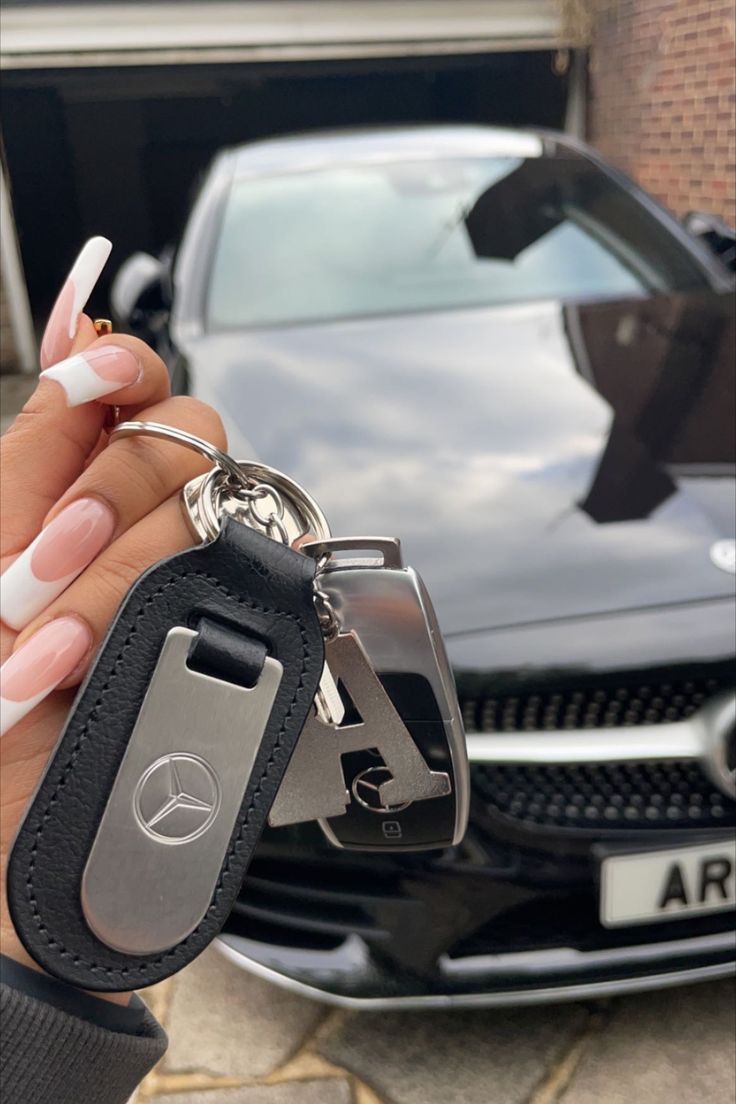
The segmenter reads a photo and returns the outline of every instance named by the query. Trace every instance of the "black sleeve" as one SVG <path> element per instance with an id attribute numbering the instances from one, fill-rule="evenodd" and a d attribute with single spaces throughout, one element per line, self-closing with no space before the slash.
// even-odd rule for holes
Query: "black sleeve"
<path id="1" fill-rule="evenodd" d="M 164 1032 L 137 996 L 126 1007 L 96 998 L 3 957 L 0 962 L 0 1097 L 5 1104 L 125 1104 L 143 1077 L 163 1055 L 167 1040 Z"/>

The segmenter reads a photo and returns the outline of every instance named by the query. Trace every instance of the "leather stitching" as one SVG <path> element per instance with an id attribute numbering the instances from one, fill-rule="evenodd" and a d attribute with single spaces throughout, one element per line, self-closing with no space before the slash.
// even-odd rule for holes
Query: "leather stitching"
<path id="1" fill-rule="evenodd" d="M 72 956 L 74 964 L 83 966 L 94 972 L 124 976 L 137 972 L 142 973 L 176 955 L 196 936 L 207 919 L 216 908 L 224 877 L 228 874 L 232 861 L 246 830 L 258 796 L 273 763 L 273 757 L 281 742 L 303 684 L 305 673 L 311 657 L 307 636 L 299 618 L 294 614 L 258 603 L 236 595 L 213 576 L 202 570 L 174 574 L 151 594 L 137 613 L 133 624 L 113 664 L 113 668 L 72 748 L 61 778 L 56 785 L 35 834 L 26 882 L 33 921 L 48 947 L 57 947 L 60 958 Z M 304 656 L 301 666 L 298 682 L 283 721 L 235 839 L 228 851 L 212 899 L 205 915 L 195 929 L 174 947 L 157 957 L 130 967 L 109 967 L 86 961 L 80 955 L 75 955 L 50 935 L 42 919 L 33 887 L 34 860 L 52 810 L 88 735 L 88 728 L 118 673 L 118 669 L 138 630 L 138 623 L 150 605 L 181 578 L 203 577 L 224 595 L 256 611 L 286 618 L 295 622 L 302 638 Z"/>

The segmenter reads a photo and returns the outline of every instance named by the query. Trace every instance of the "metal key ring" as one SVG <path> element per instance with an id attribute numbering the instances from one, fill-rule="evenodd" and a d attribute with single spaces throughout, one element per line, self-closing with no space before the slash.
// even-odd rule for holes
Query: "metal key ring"
<path id="1" fill-rule="evenodd" d="M 110 433 L 109 440 L 141 435 L 174 442 L 199 453 L 207 458 L 218 468 L 226 473 L 233 484 L 238 487 L 243 485 L 244 481 L 241 468 L 230 456 L 208 442 L 187 432 L 161 423 L 151 422 L 128 421 L 117 425 Z"/>

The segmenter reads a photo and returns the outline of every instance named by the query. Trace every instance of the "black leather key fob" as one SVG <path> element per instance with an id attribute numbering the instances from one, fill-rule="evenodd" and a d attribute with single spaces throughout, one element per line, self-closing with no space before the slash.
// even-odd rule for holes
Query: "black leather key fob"
<path id="1" fill-rule="evenodd" d="M 228 518 L 216 540 L 158 564 L 139 579 L 125 599 L 73 707 L 63 733 L 16 838 L 9 862 L 8 891 L 12 920 L 27 951 L 49 973 L 88 990 L 129 990 L 156 982 L 184 967 L 215 937 L 229 913 L 315 695 L 324 666 L 323 640 L 313 602 L 314 562 Z"/>

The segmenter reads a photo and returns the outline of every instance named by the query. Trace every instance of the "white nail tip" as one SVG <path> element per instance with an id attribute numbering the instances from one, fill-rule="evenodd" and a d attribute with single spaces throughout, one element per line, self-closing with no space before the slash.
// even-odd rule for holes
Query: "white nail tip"
<path id="1" fill-rule="evenodd" d="M 99 278 L 112 250 L 112 243 L 104 237 L 96 236 L 87 241 L 76 258 L 68 277 L 74 288 L 74 297 L 72 311 L 69 321 L 69 337 L 72 341 L 76 335 L 79 316 L 86 304 Z"/>
<path id="2" fill-rule="evenodd" d="M 73 407 L 104 396 L 121 389 L 124 385 L 119 382 L 105 379 L 94 370 L 82 354 L 76 354 L 43 371 L 40 376 L 57 381 L 65 391 L 68 405 Z"/>
<path id="3" fill-rule="evenodd" d="M 55 687 L 52 685 L 31 698 L 20 701 L 15 701 L 0 697 L 0 738 L 12 728 L 46 698 Z"/>
<path id="4" fill-rule="evenodd" d="M 81 573 L 81 568 L 59 579 L 48 581 L 38 579 L 31 569 L 31 560 L 35 549 L 43 535 L 43 531 L 26 550 L 15 560 L 0 577 L 0 618 L 9 628 L 19 631 L 25 627 L 68 587 L 70 583 Z"/>

